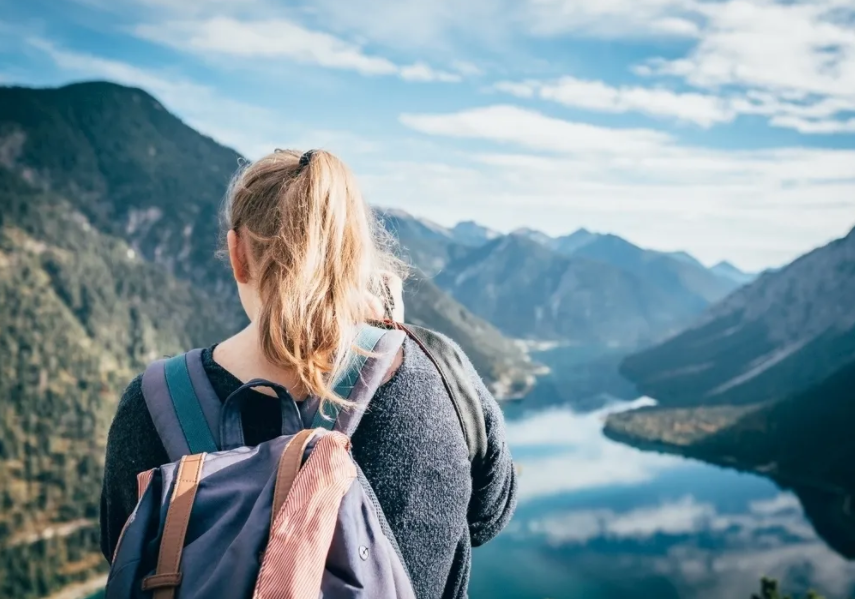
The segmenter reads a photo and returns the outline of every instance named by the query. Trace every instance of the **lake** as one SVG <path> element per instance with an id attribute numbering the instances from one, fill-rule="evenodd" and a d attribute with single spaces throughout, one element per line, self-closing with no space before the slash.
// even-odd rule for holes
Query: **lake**
<path id="1" fill-rule="evenodd" d="M 797 497 L 764 478 L 719 468 L 681 457 L 645 452 L 607 440 L 601 432 L 603 418 L 610 409 L 625 409 L 637 404 L 629 403 L 581 415 L 564 406 L 526 413 L 524 404 L 507 408 L 507 436 L 520 471 L 520 500 L 516 515 L 506 531 L 488 545 L 475 549 L 470 595 L 474 599 L 635 599 L 749 599 L 764 575 L 776 577 L 788 592 L 802 592 L 812 587 L 835 599 L 852 596 L 855 589 L 855 563 L 841 558 L 820 539 L 804 515 Z"/>

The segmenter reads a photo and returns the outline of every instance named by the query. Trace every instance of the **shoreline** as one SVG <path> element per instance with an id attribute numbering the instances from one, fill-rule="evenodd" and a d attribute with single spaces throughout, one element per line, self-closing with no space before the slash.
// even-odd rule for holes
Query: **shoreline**
<path id="1" fill-rule="evenodd" d="M 809 476 L 803 476 L 779 470 L 776 464 L 758 465 L 730 456 L 722 456 L 702 451 L 694 451 L 691 445 L 681 445 L 612 430 L 606 420 L 602 430 L 603 435 L 608 439 L 640 450 L 668 455 L 673 455 L 702 462 L 709 465 L 766 478 L 772 481 L 783 489 L 790 490 L 794 487 L 801 486 L 836 494 L 847 497 L 853 494 L 845 489 Z"/>

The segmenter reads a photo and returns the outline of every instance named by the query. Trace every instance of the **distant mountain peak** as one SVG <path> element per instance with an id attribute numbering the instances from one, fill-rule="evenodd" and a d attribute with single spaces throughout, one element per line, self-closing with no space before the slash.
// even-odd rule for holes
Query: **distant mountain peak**
<path id="1" fill-rule="evenodd" d="M 746 273 L 727 260 L 723 260 L 714 266 L 709 270 L 718 276 L 743 284 L 749 283 L 755 279 L 756 275 L 752 273 Z"/>
<path id="2" fill-rule="evenodd" d="M 550 246 L 553 240 L 553 238 L 546 234 L 538 230 L 527 227 L 521 227 L 511 231 L 510 235 L 512 236 L 526 238 L 532 241 L 534 241 L 543 245 Z"/>
<path id="3" fill-rule="evenodd" d="M 685 251 L 679 250 L 678 251 L 662 252 L 664 256 L 665 255 L 676 260 L 702 268 L 706 268 L 699 260 L 692 255 Z"/>
<path id="4" fill-rule="evenodd" d="M 556 251 L 565 255 L 570 255 L 582 247 L 594 241 L 600 237 L 600 234 L 594 233 L 586 228 L 580 228 L 571 233 L 554 239 L 551 245 Z"/>
<path id="5" fill-rule="evenodd" d="M 747 274 L 737 267 L 731 262 L 727 260 L 723 260 L 714 265 L 711 269 L 725 269 L 738 272 L 742 274 Z"/>
<path id="6" fill-rule="evenodd" d="M 474 246 L 480 246 L 500 236 L 499 232 L 484 226 L 472 220 L 468 220 L 457 223 L 450 231 L 456 241 L 465 245 Z"/>
<path id="7" fill-rule="evenodd" d="M 374 209 L 381 219 L 393 219 L 416 224 L 421 226 L 438 236 L 448 238 L 452 237 L 451 231 L 447 228 L 433 221 L 426 218 L 416 216 L 402 209 L 397 208 L 375 207 Z"/>

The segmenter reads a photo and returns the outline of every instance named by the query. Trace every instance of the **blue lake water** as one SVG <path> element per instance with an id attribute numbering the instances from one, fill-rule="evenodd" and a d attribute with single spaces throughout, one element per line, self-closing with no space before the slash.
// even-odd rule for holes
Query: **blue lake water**
<path id="1" fill-rule="evenodd" d="M 518 414 L 509 409 L 507 424 L 509 442 L 520 469 L 520 503 L 513 522 L 496 540 L 474 551 L 470 596 L 474 599 L 634 599 L 747 599 L 758 590 L 761 575 L 777 577 L 788 591 L 820 590 L 830 599 L 850 598 L 855 590 L 855 564 L 837 555 L 819 538 L 804 515 L 797 497 L 764 478 L 709 466 L 693 460 L 641 451 L 606 439 L 601 432 L 605 410 L 580 415 L 567 408 L 554 408 L 541 412 Z"/>

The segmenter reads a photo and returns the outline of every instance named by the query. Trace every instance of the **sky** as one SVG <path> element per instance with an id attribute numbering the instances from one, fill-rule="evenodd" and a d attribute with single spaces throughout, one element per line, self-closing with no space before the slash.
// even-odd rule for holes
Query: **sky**
<path id="1" fill-rule="evenodd" d="M 279 147 L 328 149 L 340 155 L 356 173 L 366 199 L 374 205 L 399 208 L 446 225 L 471 219 L 503 232 L 526 226 L 557 236 L 581 228 L 618 234 L 641 246 L 662 250 L 687 250 L 708 265 L 726 259 L 749 271 L 783 265 L 801 254 L 849 232 L 855 224 L 855 0 L 241 0 L 0 0 L 0 85 L 54 86 L 81 80 L 109 80 L 146 89 L 191 126 L 253 159 Z"/>

